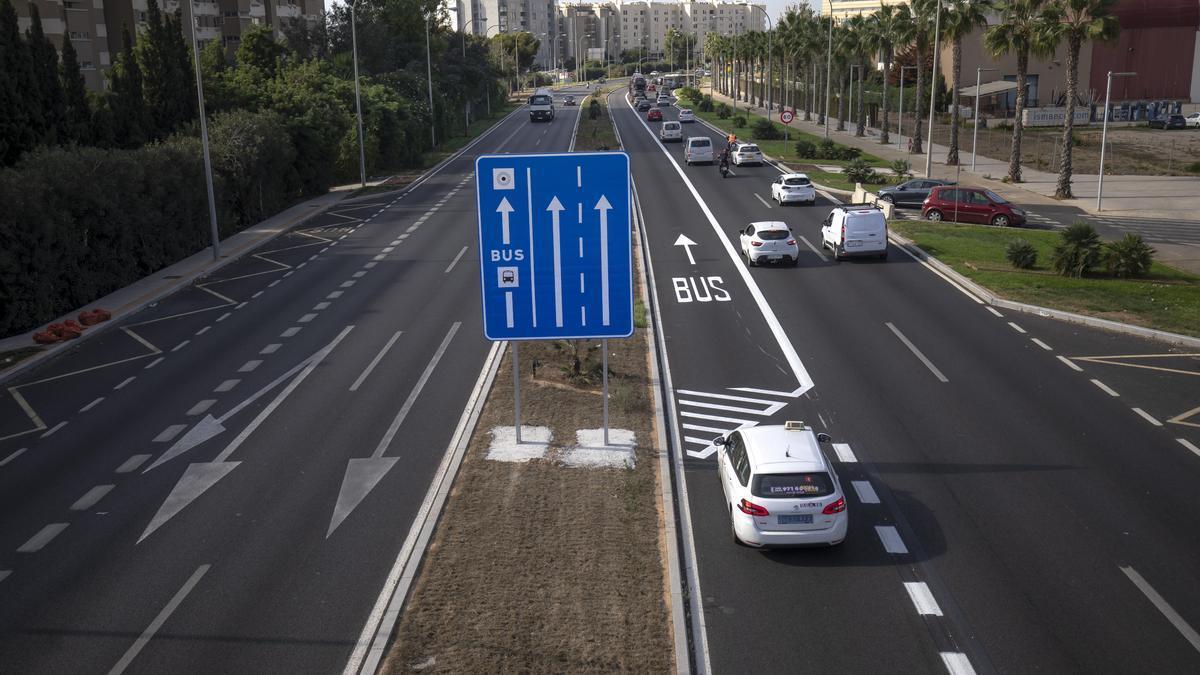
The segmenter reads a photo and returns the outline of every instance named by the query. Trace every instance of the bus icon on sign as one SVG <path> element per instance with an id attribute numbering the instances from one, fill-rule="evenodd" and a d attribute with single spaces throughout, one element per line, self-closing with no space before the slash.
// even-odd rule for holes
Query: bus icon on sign
<path id="1" fill-rule="evenodd" d="M 498 286 L 501 288 L 514 288 L 519 286 L 519 281 L 518 268 L 514 267 L 501 267 L 497 269 L 498 277 Z"/>

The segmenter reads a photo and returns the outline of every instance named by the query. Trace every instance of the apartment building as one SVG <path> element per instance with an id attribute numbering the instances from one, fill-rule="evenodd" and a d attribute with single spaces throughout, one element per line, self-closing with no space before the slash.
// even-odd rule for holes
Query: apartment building
<path id="1" fill-rule="evenodd" d="M 554 0 L 456 0 L 457 29 L 476 35 L 493 36 L 500 33 L 529 32 L 541 41 L 536 61 L 548 68 L 555 42 L 559 43 L 562 50 L 558 27 L 559 22 Z"/>
<path id="2" fill-rule="evenodd" d="M 46 37 L 61 51 L 64 36 L 68 35 L 79 59 L 82 74 L 89 89 L 100 90 L 104 87 L 104 70 L 110 66 L 113 52 L 109 42 L 110 24 L 106 19 L 103 0 L 31 0 L 37 5 Z M 30 2 L 17 2 L 13 4 L 18 16 L 18 26 L 22 34 L 30 27 Z M 118 46 L 120 42 L 119 26 L 115 31 Z"/>
<path id="3" fill-rule="evenodd" d="M 867 15 L 872 13 L 879 8 L 881 4 L 898 5 L 908 5 L 911 0 L 811 0 L 810 4 L 822 15 L 832 15 L 837 21 L 859 14 Z"/>

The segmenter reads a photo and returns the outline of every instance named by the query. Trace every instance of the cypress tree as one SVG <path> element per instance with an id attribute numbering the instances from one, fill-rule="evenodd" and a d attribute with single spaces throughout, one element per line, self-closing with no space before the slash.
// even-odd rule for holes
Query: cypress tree
<path id="1" fill-rule="evenodd" d="M 91 122 L 91 113 L 84 79 L 80 71 L 77 55 L 68 35 L 64 34 L 60 75 L 64 101 L 64 141 L 85 145 L 92 143 Z"/>
<path id="2" fill-rule="evenodd" d="M 134 49 L 141 72 L 142 91 L 149 120 L 148 137 L 155 139 L 163 139 L 175 128 L 177 104 L 171 91 L 176 85 L 177 69 L 175 60 L 171 57 L 164 18 L 156 0 L 147 0 L 146 30 L 141 34 Z"/>
<path id="3" fill-rule="evenodd" d="M 174 102 L 175 128 L 196 119 L 198 107 L 195 85 L 195 72 L 190 44 L 190 31 L 185 41 L 182 23 L 182 12 L 177 10 L 173 17 L 169 17 L 166 23 L 168 52 L 173 60 L 172 69 L 174 76 L 171 94 Z"/>
<path id="4" fill-rule="evenodd" d="M 21 39 L 15 9 L 8 0 L 0 0 L 0 165 L 11 165 L 24 152 L 35 147 L 37 136 L 27 95 L 32 85 L 32 64 L 27 47 Z"/>
<path id="5" fill-rule="evenodd" d="M 27 48 L 32 59 L 33 73 L 38 98 L 35 104 L 39 106 L 41 123 L 40 132 L 42 142 L 48 145 L 56 145 L 65 134 L 65 115 L 64 96 L 59 76 L 59 59 L 57 51 L 45 34 L 36 3 L 30 3 L 31 26 L 26 31 Z"/>
<path id="6" fill-rule="evenodd" d="M 111 124 L 116 144 L 123 147 L 137 147 L 145 143 L 150 133 L 150 122 L 145 102 L 142 71 L 132 43 L 132 38 L 127 26 L 123 26 L 122 34 L 123 48 L 110 74 L 111 84 L 107 107 L 111 113 Z"/>

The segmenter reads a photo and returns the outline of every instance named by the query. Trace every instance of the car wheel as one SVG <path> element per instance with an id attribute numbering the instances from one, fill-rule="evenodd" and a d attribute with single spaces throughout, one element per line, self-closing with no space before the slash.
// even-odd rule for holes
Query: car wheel
<path id="1" fill-rule="evenodd" d="M 938 209 L 932 209 L 927 212 L 926 216 L 930 221 L 937 222 L 941 222 L 943 219 L 943 215 Z"/>
<path id="2" fill-rule="evenodd" d="M 750 267 L 755 267 L 757 264 L 754 258 L 747 252 L 746 254 L 747 266 Z"/>
<path id="3" fill-rule="evenodd" d="M 790 265 L 794 267 L 798 266 L 799 260 L 799 258 L 798 253 L 791 261 Z"/>
<path id="4" fill-rule="evenodd" d="M 993 218 L 991 224 L 996 227 L 1007 227 L 1010 221 L 1007 215 L 999 214 Z"/>
<path id="5" fill-rule="evenodd" d="M 894 198 L 890 195 L 886 194 L 882 196 L 881 195 L 880 200 L 885 202 L 889 204 L 894 204 Z"/>
<path id="6" fill-rule="evenodd" d="M 888 256 L 888 255 L 887 251 L 885 251 L 879 255 L 879 259 L 882 260 L 887 260 Z"/>

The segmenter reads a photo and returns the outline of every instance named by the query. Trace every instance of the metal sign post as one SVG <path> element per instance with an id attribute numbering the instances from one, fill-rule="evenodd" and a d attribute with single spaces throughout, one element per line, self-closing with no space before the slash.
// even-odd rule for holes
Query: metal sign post
<path id="1" fill-rule="evenodd" d="M 608 444 L 608 338 L 629 337 L 633 332 L 632 238 L 629 157 L 623 152 L 480 156 L 475 163 L 479 230 L 480 273 L 484 336 L 491 341 L 513 341 L 514 410 L 518 444 L 521 440 L 518 340 L 603 339 L 604 439 Z"/>
<path id="2" fill-rule="evenodd" d="M 515 437 L 518 444 L 522 443 L 521 436 L 520 392 L 519 379 L 519 342 L 511 342 L 512 352 L 513 383 L 514 399 L 514 417 Z"/>

